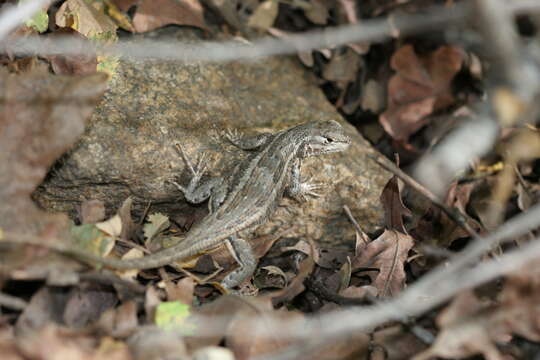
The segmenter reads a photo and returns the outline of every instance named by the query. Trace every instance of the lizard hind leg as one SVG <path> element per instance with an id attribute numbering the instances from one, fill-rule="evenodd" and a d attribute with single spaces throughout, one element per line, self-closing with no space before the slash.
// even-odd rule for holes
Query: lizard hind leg
<path id="1" fill-rule="evenodd" d="M 240 267 L 227 275 L 222 282 L 222 286 L 226 289 L 231 289 L 239 285 L 254 273 L 257 265 L 257 259 L 256 259 L 251 246 L 247 241 L 233 236 L 228 239 L 227 244 L 236 261 L 239 263 Z"/>
<path id="2" fill-rule="evenodd" d="M 224 201 L 226 192 L 226 187 L 222 178 L 203 178 L 206 168 L 205 155 L 203 154 L 199 159 L 196 166 L 192 165 L 187 156 L 180 145 L 176 143 L 176 146 L 186 165 L 191 175 L 190 183 L 186 186 L 183 186 L 174 181 L 170 182 L 175 185 L 183 194 L 187 201 L 194 204 L 198 204 L 210 199 L 209 208 L 211 212 L 217 208 Z"/>

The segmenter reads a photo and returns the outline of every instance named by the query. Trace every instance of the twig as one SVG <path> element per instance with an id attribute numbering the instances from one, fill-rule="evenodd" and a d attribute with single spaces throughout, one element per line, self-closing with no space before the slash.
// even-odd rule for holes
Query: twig
<path id="1" fill-rule="evenodd" d="M 38 10 L 47 6 L 53 1 L 51 0 L 33 0 L 31 1 L 24 1 L 10 7 L 3 11 L 0 15 L 0 40 L 4 39 L 8 34 L 34 15 Z"/>
<path id="2" fill-rule="evenodd" d="M 14 310 L 21 311 L 25 309 L 28 304 L 27 302 L 17 297 L 3 293 L 0 292 L 0 306 Z"/>
<path id="3" fill-rule="evenodd" d="M 395 165 L 389 162 L 384 162 L 374 155 L 367 155 L 371 158 L 379 165 L 396 176 L 415 191 L 429 200 L 438 208 L 442 211 L 454 222 L 468 233 L 471 237 L 475 238 L 479 237 L 478 233 L 468 224 L 469 216 L 458 209 L 451 209 L 434 194 Z"/>
<path id="4" fill-rule="evenodd" d="M 347 216 L 353 225 L 357 232 L 365 241 L 369 239 L 369 238 L 361 228 L 357 221 L 354 217 L 350 209 L 347 205 L 344 205 L 343 208 Z"/>
<path id="5" fill-rule="evenodd" d="M 112 274 L 103 273 L 99 272 L 92 272 L 79 275 L 80 279 L 90 281 L 108 284 L 114 284 L 119 285 L 126 288 L 135 293 L 140 294 L 144 294 L 146 290 L 145 287 L 138 284 L 118 277 Z"/>
<path id="6" fill-rule="evenodd" d="M 438 28 L 464 19 L 470 12 L 470 7 L 466 2 L 449 8 L 445 7 L 436 7 L 420 14 L 397 15 L 381 19 L 366 20 L 358 24 L 341 26 L 320 31 L 314 31 L 298 34 L 292 34 L 285 39 L 278 39 L 270 37 L 264 37 L 250 43 L 235 41 L 218 42 L 214 41 L 195 43 L 161 41 L 154 39 L 135 41 L 118 41 L 117 43 L 99 48 L 102 54 L 124 56 L 128 59 L 149 60 L 226 62 L 241 60 L 252 60 L 270 56 L 296 53 L 358 42 L 382 42 L 399 34 L 401 36 L 408 35 L 434 28 Z M 56 38 L 45 39 L 38 36 L 3 40 L 4 50 L 16 55 L 95 55 L 96 47 L 82 40 L 71 38 Z M 523 0 L 505 5 L 508 12 L 517 13 L 540 11 L 540 3 L 536 0 Z"/>
<path id="7" fill-rule="evenodd" d="M 116 242 L 132 248 L 138 249 L 140 251 L 146 254 L 150 254 L 151 253 L 149 250 L 142 246 L 132 241 L 120 239 L 117 239 Z"/>
<path id="8" fill-rule="evenodd" d="M 362 298 L 356 298 L 343 296 L 336 293 L 331 292 L 325 285 L 309 276 L 304 282 L 306 288 L 316 294 L 324 300 L 340 305 L 350 306 L 355 305 L 369 305 L 375 303 L 376 299 L 368 294 Z"/>
<path id="9" fill-rule="evenodd" d="M 525 64 L 520 47 L 519 37 L 515 29 L 515 24 L 513 18 L 505 5 L 506 1 L 496 0 L 472 0 L 473 14 L 477 15 L 479 28 L 482 33 L 484 44 L 490 44 L 485 47 L 485 51 L 489 52 L 493 55 L 492 59 L 494 63 L 494 73 L 502 74 L 504 82 L 511 85 L 516 90 L 518 90 L 521 96 L 529 97 L 536 92 L 537 87 L 536 83 L 537 79 L 535 76 L 530 76 L 530 67 L 525 66 Z"/>
<path id="10" fill-rule="evenodd" d="M 152 200 L 149 200 L 147 205 L 144 210 L 140 220 L 139 220 L 138 224 L 141 225 L 142 225 L 147 215 L 152 204 Z"/>

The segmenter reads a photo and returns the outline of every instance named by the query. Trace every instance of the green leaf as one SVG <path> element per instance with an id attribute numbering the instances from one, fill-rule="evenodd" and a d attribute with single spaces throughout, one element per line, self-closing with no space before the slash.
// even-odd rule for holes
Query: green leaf
<path id="1" fill-rule="evenodd" d="M 34 29 L 40 33 L 45 32 L 48 28 L 49 20 L 48 15 L 46 10 L 40 9 L 39 11 L 34 14 L 31 18 L 25 21 L 25 25 Z M 20 0 L 19 3 L 30 1 L 28 0 Z"/>
<path id="2" fill-rule="evenodd" d="M 95 255 L 102 256 L 106 256 L 110 251 L 114 245 L 115 239 L 109 236 L 98 228 L 97 228 L 95 224 L 84 224 L 79 226 L 72 225 L 70 230 L 76 245 L 80 248 Z"/>
<path id="3" fill-rule="evenodd" d="M 119 63 L 119 57 L 115 56 L 98 56 L 98 60 L 97 71 L 103 72 L 107 73 L 110 77 L 114 76 L 117 67 Z"/>
<path id="4" fill-rule="evenodd" d="M 180 301 L 172 301 L 170 302 L 162 302 L 157 306 L 155 316 L 155 322 L 157 326 L 166 331 L 179 331 L 185 335 L 193 335 L 195 329 L 195 325 L 187 321 L 190 314 L 190 306 L 179 302 Z"/>

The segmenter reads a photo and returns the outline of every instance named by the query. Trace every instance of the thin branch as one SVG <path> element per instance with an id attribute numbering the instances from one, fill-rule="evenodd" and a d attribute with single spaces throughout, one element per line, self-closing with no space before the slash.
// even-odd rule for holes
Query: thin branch
<path id="1" fill-rule="evenodd" d="M 144 294 L 146 291 L 146 287 L 142 286 L 137 283 L 126 280 L 119 277 L 115 275 L 110 273 L 96 272 L 90 272 L 88 273 L 84 273 L 79 275 L 79 279 L 83 280 L 108 284 L 121 286 L 135 293 L 140 294 Z"/>
<path id="2" fill-rule="evenodd" d="M 357 221 L 354 217 L 350 209 L 347 205 L 344 205 L 343 208 L 347 216 L 353 225 L 353 226 L 358 234 L 364 238 L 369 238 L 362 229 Z"/>
<path id="3" fill-rule="evenodd" d="M 0 306 L 14 310 L 21 311 L 25 309 L 28 304 L 27 302 L 17 297 L 0 292 Z"/>
<path id="4" fill-rule="evenodd" d="M 27 20 L 31 18 L 34 14 L 42 8 L 47 7 L 53 0 L 33 0 L 29 1 L 20 2 L 16 5 L 12 5 L 0 14 L 0 40 L 4 39 L 7 35 L 21 25 Z"/>
<path id="5" fill-rule="evenodd" d="M 463 126 L 457 129 L 438 144 L 431 153 L 426 154 L 416 163 L 414 171 L 414 177 L 424 184 L 434 193 L 441 196 L 446 191 L 449 184 L 456 174 L 469 167 L 472 159 L 478 158 L 483 156 L 492 149 L 494 144 L 498 137 L 499 129 L 499 125 L 495 120 L 488 116 L 486 110 L 482 110 L 485 114 L 477 117 L 473 117 Z"/>
<path id="6" fill-rule="evenodd" d="M 519 36 L 515 28 L 514 18 L 505 5 L 506 1 L 496 0 L 475 0 L 471 2 L 473 7 L 473 12 L 478 20 L 478 25 L 485 44 L 490 44 L 485 47 L 485 51 L 493 55 L 492 59 L 494 64 L 494 74 L 502 74 L 504 81 L 508 84 L 512 85 L 515 90 L 520 90 L 520 96 L 528 97 L 537 90 L 536 77 L 530 75 L 531 68 L 527 67 L 522 56 L 521 46 Z"/>
<path id="7" fill-rule="evenodd" d="M 4 50 L 16 55 L 94 55 L 97 48 L 101 54 L 123 56 L 127 59 L 146 60 L 161 60 L 191 62 L 195 61 L 224 62 L 243 60 L 254 60 L 269 56 L 289 54 L 337 46 L 357 42 L 381 42 L 398 35 L 403 36 L 421 32 L 429 29 L 438 28 L 464 20 L 470 12 L 470 7 L 466 2 L 450 7 L 436 7 L 424 13 L 392 16 L 382 19 L 370 19 L 358 24 L 342 26 L 323 30 L 290 35 L 285 39 L 278 39 L 271 37 L 263 37 L 250 43 L 243 41 L 226 41 L 222 42 L 212 41 L 194 43 L 163 41 L 152 39 L 132 41 L 120 41 L 109 46 L 93 46 L 80 39 L 64 38 L 45 39 L 37 36 L 3 40 Z M 540 11 L 540 3 L 536 0 L 523 0 L 519 2 L 512 2 L 506 5 L 509 12 L 518 13 Z"/>

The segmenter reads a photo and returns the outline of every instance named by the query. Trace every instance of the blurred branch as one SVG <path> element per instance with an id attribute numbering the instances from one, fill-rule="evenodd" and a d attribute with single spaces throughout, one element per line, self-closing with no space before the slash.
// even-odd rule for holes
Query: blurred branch
<path id="1" fill-rule="evenodd" d="M 450 182 L 462 171 L 470 166 L 472 161 L 482 156 L 492 149 L 493 145 L 497 139 L 499 131 L 498 123 L 486 114 L 471 118 L 466 124 L 456 130 L 444 139 L 434 148 L 432 152 L 426 154 L 416 163 L 413 176 L 426 186 L 437 196 L 442 196 L 446 191 Z"/>
<path id="2" fill-rule="evenodd" d="M 31 1 L 24 1 L 5 9 L 0 15 L 0 40 L 4 39 L 7 35 L 33 16 L 39 10 L 48 6 L 53 0 L 33 0 Z"/>
<path id="3" fill-rule="evenodd" d="M 478 25 L 484 41 L 485 47 L 485 51 L 492 54 L 492 60 L 494 68 L 492 74 L 501 74 L 503 78 L 504 83 L 511 85 L 515 90 L 519 90 L 520 95 L 526 97 L 537 91 L 537 85 L 533 85 L 536 79 L 530 72 L 536 70 L 531 67 L 527 67 L 524 58 L 521 43 L 515 27 L 515 23 L 512 14 L 505 5 L 506 1 L 494 0 L 472 0 L 473 13 L 478 20 Z"/>
<path id="4" fill-rule="evenodd" d="M 98 50 L 104 54 L 124 56 L 129 59 L 142 60 L 195 61 L 222 62 L 241 60 L 252 60 L 275 55 L 290 54 L 359 42 L 381 42 L 393 37 L 409 35 L 430 29 L 437 28 L 465 20 L 470 11 L 470 7 L 466 2 L 452 7 L 436 7 L 420 14 L 392 15 L 382 19 L 363 20 L 362 23 L 297 34 L 292 34 L 285 39 L 278 39 L 271 37 L 263 37 L 252 42 L 234 40 L 221 42 L 215 41 L 192 43 L 151 40 L 123 41 L 107 46 L 99 46 Z M 8 51 L 16 55 L 91 55 L 95 53 L 96 47 L 89 46 L 87 42 L 72 38 L 45 39 L 38 36 L 9 39 L 2 42 L 4 52 Z M 540 11 L 540 3 L 536 0 L 524 0 L 506 5 L 507 11 L 513 13 Z"/>
<path id="5" fill-rule="evenodd" d="M 27 302 L 17 297 L 3 293 L 0 292 L 0 306 L 3 307 L 14 310 L 21 311 L 25 309 L 28 304 Z"/>
<path id="6" fill-rule="evenodd" d="M 415 177 L 437 194 L 442 194 L 456 174 L 469 167 L 472 161 L 481 157 L 491 150 L 498 137 L 499 128 L 527 122 L 536 122 L 540 109 L 537 99 L 539 95 L 540 83 L 540 73 L 539 64 L 536 64 L 520 39 L 515 28 L 514 14 L 509 8 L 506 1 L 496 0 L 473 0 L 472 5 L 472 13 L 477 20 L 486 53 L 491 54 L 492 67 L 488 79 L 494 79 L 492 87 L 488 89 L 489 107 L 482 110 L 478 120 L 470 121 L 446 139 L 431 153 L 426 155 L 419 161 L 415 170 Z M 493 209 L 492 213 L 501 212 L 505 204 L 497 204 L 499 210 Z"/>

